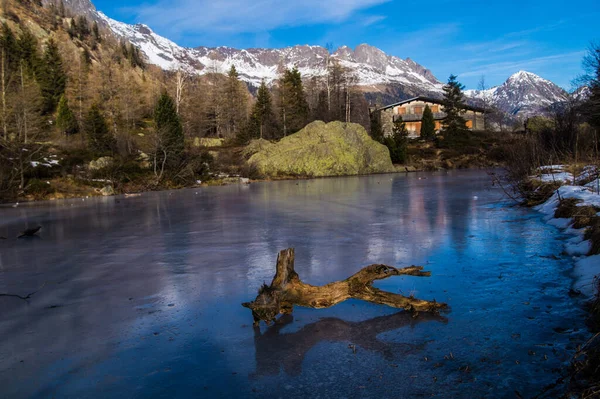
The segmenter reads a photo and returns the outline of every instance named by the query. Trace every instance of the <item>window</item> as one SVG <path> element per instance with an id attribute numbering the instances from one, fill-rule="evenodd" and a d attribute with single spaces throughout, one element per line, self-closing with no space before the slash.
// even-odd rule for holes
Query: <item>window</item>
<path id="1" fill-rule="evenodd" d="M 415 131 L 420 135 L 421 130 L 422 122 L 416 122 Z"/>
<path id="2" fill-rule="evenodd" d="M 467 128 L 472 129 L 473 127 L 473 121 L 471 120 L 467 120 L 466 124 Z"/>
<path id="3" fill-rule="evenodd" d="M 435 113 L 441 112 L 439 110 L 439 105 L 434 105 L 430 107 L 432 112 Z"/>
<path id="4" fill-rule="evenodd" d="M 422 114 L 423 112 L 423 106 L 415 106 L 414 109 L 414 113 L 417 114 Z"/>

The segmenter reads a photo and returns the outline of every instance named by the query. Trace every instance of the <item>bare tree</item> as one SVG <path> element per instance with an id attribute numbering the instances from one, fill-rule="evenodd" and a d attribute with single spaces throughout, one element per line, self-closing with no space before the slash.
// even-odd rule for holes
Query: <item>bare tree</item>
<path id="1" fill-rule="evenodd" d="M 482 75 L 479 81 L 477 90 L 479 91 L 480 95 L 479 97 L 481 101 L 481 105 L 483 109 L 484 125 L 487 130 L 488 117 L 488 113 L 489 113 L 492 101 L 491 93 L 488 92 L 488 88 L 485 81 L 485 77 L 486 76 Z"/>
<path id="2" fill-rule="evenodd" d="M 8 140 L 8 119 L 7 96 L 7 64 L 6 57 L 7 59 L 6 50 L 3 46 L 1 53 L 0 67 L 1 71 L 0 75 L 1 75 L 2 104 L 2 128 L 5 141 Z"/>
<path id="3" fill-rule="evenodd" d="M 184 91 L 187 85 L 188 79 L 189 81 L 189 76 L 187 72 L 179 68 L 176 73 L 175 79 L 176 87 L 176 92 L 175 99 L 177 114 L 180 114 L 180 107 L 184 97 Z"/>

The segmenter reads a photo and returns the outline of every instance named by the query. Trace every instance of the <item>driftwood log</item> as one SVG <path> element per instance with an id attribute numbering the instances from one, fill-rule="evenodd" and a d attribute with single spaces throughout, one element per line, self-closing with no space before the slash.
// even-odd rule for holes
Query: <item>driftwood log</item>
<path id="1" fill-rule="evenodd" d="M 431 273 L 423 270 L 422 266 L 412 266 L 400 269 L 381 264 L 374 264 L 366 267 L 347 279 L 322 286 L 313 286 L 302 282 L 294 269 L 294 249 L 290 248 L 280 252 L 278 256 L 275 276 L 269 287 L 265 284 L 260 288 L 257 298 L 252 302 L 246 302 L 241 305 L 252 310 L 255 326 L 264 320 L 267 324 L 273 322 L 278 314 L 291 314 L 294 306 L 298 306 L 318 309 L 331 307 L 348 299 L 353 298 L 401 309 L 414 313 L 423 312 L 437 313 L 441 310 L 447 308 L 446 304 L 433 301 L 427 301 L 388 292 L 373 287 L 373 282 L 393 276 L 405 275 L 423 277 L 429 277 Z"/>

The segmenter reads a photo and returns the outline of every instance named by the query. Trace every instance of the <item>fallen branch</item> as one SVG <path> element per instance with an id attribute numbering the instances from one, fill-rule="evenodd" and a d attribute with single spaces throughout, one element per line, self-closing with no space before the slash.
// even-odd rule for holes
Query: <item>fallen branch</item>
<path id="1" fill-rule="evenodd" d="M 0 297 L 12 297 L 21 299 L 25 301 L 28 301 L 34 295 L 43 289 L 46 284 L 46 281 L 39 289 L 33 292 L 28 294 L 25 296 L 23 296 L 16 294 L 0 293 Z"/>
<path id="2" fill-rule="evenodd" d="M 381 264 L 374 264 L 366 267 L 347 279 L 322 286 L 313 286 L 302 282 L 294 269 L 295 250 L 291 248 L 280 252 L 278 256 L 275 276 L 270 286 L 263 285 L 254 301 L 241 304 L 252 310 L 255 326 L 262 321 L 269 323 L 274 320 L 278 314 L 291 314 L 295 305 L 305 307 L 318 309 L 331 307 L 348 299 L 353 298 L 406 310 L 414 313 L 423 312 L 430 312 L 435 313 L 442 309 L 448 308 L 446 304 L 433 301 L 427 301 L 383 291 L 373 287 L 373 282 L 393 276 L 406 275 L 422 277 L 428 277 L 432 273 L 424 271 L 422 266 L 413 266 L 400 269 Z"/>

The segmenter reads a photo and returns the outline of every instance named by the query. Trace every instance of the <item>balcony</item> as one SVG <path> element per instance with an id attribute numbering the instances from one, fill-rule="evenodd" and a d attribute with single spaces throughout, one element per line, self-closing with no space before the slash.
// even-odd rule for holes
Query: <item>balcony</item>
<path id="1" fill-rule="evenodd" d="M 421 121 L 422 119 L 423 114 L 406 114 L 404 115 L 394 115 L 394 119 L 393 117 L 394 122 L 398 120 L 400 116 L 401 116 L 403 121 L 406 122 L 410 122 Z M 434 117 L 435 120 L 439 120 L 444 119 L 447 115 L 446 113 L 442 112 L 435 112 L 437 113 L 433 113 Z"/>

